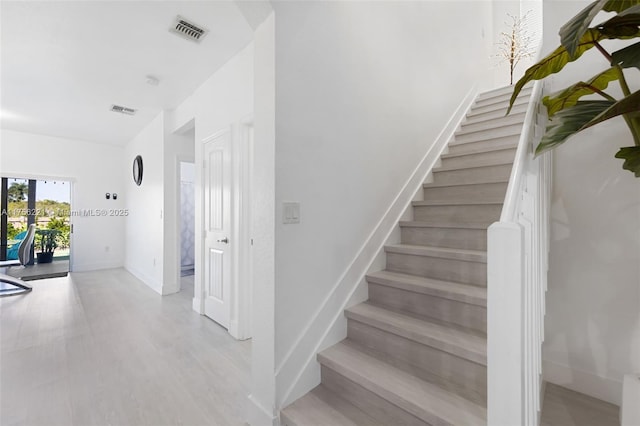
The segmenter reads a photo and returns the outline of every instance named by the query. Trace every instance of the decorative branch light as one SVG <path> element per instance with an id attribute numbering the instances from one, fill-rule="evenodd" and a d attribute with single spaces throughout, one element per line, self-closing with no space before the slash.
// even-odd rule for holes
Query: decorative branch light
<path id="1" fill-rule="evenodd" d="M 505 22 L 505 24 L 510 30 L 500 33 L 500 40 L 497 44 L 497 54 L 493 56 L 499 59 L 499 63 L 508 62 L 510 66 L 510 85 L 513 85 L 513 77 L 515 68 L 521 60 L 533 57 L 535 53 L 534 40 L 534 34 L 529 32 L 527 27 L 527 23 L 531 10 L 522 16 L 516 16 L 509 14 L 510 22 Z"/>

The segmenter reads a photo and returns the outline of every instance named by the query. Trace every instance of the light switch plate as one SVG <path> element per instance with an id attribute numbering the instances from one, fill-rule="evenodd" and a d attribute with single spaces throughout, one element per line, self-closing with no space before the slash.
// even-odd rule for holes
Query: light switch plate
<path id="1" fill-rule="evenodd" d="M 295 224 L 300 223 L 300 202 L 283 202 L 283 224 Z"/>

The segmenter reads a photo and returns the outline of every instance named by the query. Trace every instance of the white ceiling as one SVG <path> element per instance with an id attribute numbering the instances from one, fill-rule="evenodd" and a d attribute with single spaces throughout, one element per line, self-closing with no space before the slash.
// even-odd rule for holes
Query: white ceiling
<path id="1" fill-rule="evenodd" d="M 250 42 L 253 35 L 251 27 L 233 1 L 9 1 L 1 0 L 0 5 L 0 127 L 7 129 L 105 143 L 123 145 L 143 129 L 161 110 L 175 108 L 225 62 Z M 210 30 L 199 44 L 176 36 L 168 31 L 177 14 Z M 139 110 L 134 117 L 108 111 L 113 103 Z M 157 87 L 147 84 L 146 75 L 153 75 L 161 81 Z"/>

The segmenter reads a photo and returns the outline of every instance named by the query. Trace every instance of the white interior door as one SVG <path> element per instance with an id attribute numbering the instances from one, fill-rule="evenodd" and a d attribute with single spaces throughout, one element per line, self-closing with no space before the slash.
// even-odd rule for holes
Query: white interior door
<path id="1" fill-rule="evenodd" d="M 203 181 L 204 199 L 204 215 L 205 235 L 204 247 L 205 251 L 204 266 L 204 287 L 205 315 L 228 329 L 230 320 L 231 252 L 230 247 L 232 243 L 229 239 L 231 228 L 231 140 L 229 131 L 224 131 L 212 137 L 204 146 L 204 177 Z"/>

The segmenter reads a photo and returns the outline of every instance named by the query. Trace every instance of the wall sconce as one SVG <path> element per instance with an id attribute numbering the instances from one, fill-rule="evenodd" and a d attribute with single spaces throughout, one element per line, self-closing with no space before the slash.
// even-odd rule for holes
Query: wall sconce
<path id="1" fill-rule="evenodd" d="M 118 195 L 116 194 L 118 193 L 113 193 L 112 198 L 113 196 L 113 200 L 117 200 Z"/>
<path id="2" fill-rule="evenodd" d="M 106 193 L 105 196 L 105 197 L 107 200 L 111 198 L 111 194 L 110 193 Z"/>

